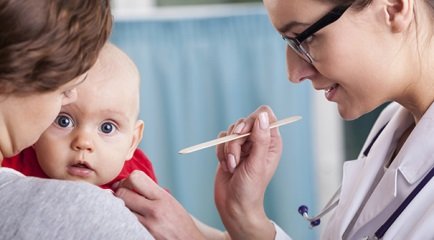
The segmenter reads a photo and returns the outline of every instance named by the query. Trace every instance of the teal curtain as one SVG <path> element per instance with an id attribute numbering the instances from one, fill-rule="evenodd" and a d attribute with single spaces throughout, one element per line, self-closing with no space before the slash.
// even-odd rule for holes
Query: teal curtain
<path id="1" fill-rule="evenodd" d="M 230 124 L 253 111 L 262 104 L 271 105 L 279 119 L 300 114 L 304 120 L 281 128 L 281 132 L 285 147 L 279 168 L 266 194 L 266 208 L 268 215 L 295 239 L 316 239 L 318 235 L 317 231 L 309 229 L 307 224 L 297 212 L 299 204 L 307 204 L 315 211 L 316 198 L 313 166 L 313 145 L 311 129 L 311 95 L 309 83 L 296 85 L 289 83 L 286 76 L 285 57 L 285 46 L 279 35 L 274 31 L 264 11 L 257 11 L 250 14 L 179 19 L 169 18 L 124 20 L 115 22 L 111 41 L 125 51 L 135 62 L 141 74 L 141 117 L 145 123 L 144 138 L 140 146 L 153 162 L 160 185 L 169 190 L 191 214 L 206 223 L 220 229 L 224 229 L 215 207 L 213 195 L 214 177 L 217 163 L 214 147 L 186 155 L 176 153 L 182 148 L 215 138 L 219 132 L 226 129 Z"/>

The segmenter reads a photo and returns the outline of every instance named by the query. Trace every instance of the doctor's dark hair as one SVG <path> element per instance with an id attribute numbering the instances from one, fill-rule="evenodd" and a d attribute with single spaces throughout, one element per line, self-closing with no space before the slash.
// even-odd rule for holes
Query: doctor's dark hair
<path id="1" fill-rule="evenodd" d="M 352 7 L 354 7 L 356 9 L 360 10 L 369 5 L 372 1 L 373 0 L 328 0 L 329 2 L 334 4 L 335 5 L 346 5 L 353 4 Z M 434 0 L 425 0 L 425 1 L 431 8 L 431 10 L 434 16 Z"/>
<path id="2" fill-rule="evenodd" d="M 0 0 L 0 94 L 8 94 L 15 93 L 28 94 L 36 92 L 48 92 L 53 91 L 87 71 L 96 61 L 99 52 L 110 35 L 112 24 L 112 18 L 109 4 L 109 0 Z"/>

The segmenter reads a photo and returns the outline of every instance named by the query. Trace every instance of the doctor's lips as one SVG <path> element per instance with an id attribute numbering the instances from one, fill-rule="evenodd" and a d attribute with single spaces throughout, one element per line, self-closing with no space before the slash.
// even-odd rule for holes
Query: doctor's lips
<path id="1" fill-rule="evenodd" d="M 252 133 L 248 132 L 250 133 L 240 134 L 233 134 L 202 143 L 186 148 L 183 149 L 178 152 L 180 154 L 185 154 L 190 153 L 206 148 L 214 146 L 228 142 L 249 136 Z M 282 126 L 299 120 L 303 117 L 299 116 L 293 116 L 277 121 L 276 121 L 270 124 L 270 129 Z"/>
<path id="2" fill-rule="evenodd" d="M 325 90 L 325 96 L 327 99 L 327 100 L 331 101 L 337 90 L 339 86 L 338 84 L 335 84 L 331 86 L 323 90 Z"/>
<path id="3" fill-rule="evenodd" d="M 337 88 L 338 84 L 333 84 L 333 85 L 325 89 L 324 89 L 326 93 L 330 92 L 331 91 L 336 88 Z"/>

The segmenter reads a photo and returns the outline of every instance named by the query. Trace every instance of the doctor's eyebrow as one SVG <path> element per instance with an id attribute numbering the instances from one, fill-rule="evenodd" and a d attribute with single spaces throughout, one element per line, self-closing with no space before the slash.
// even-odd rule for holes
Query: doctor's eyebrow
<path id="1" fill-rule="evenodd" d="M 285 33 L 289 31 L 293 28 L 298 26 L 302 26 L 305 27 L 309 26 L 310 24 L 294 21 L 291 21 L 293 22 L 288 23 L 281 27 L 277 28 L 277 30 L 281 33 Z"/>

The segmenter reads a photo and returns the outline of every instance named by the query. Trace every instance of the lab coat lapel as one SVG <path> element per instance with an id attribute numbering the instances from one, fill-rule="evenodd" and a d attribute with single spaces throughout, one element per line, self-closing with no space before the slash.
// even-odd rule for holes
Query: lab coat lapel
<path id="1" fill-rule="evenodd" d="M 420 181 L 434 166 L 434 143 L 433 139 L 434 133 L 434 104 L 432 104 L 417 124 L 395 160 L 399 161 L 398 169 L 399 173 L 398 176 L 404 179 L 411 188 L 412 191 Z M 385 235 L 384 239 L 395 239 L 398 237 L 406 236 L 406 239 L 432 239 L 433 235 L 433 226 L 434 221 L 433 214 L 434 205 L 433 183 L 434 179 L 432 179 L 407 207 Z M 409 224 L 409 219 L 420 219 Z M 404 186 L 399 185 L 397 189 L 401 190 Z M 405 181 L 398 181 L 399 184 Z"/>
<path id="2" fill-rule="evenodd" d="M 434 135 L 434 106 L 429 108 L 422 119 L 421 119 L 412 132 L 389 168 L 385 172 L 375 191 L 373 192 L 362 213 L 359 217 L 352 232 L 354 233 L 360 228 L 373 221 L 373 219 L 385 211 L 387 207 L 391 206 L 393 201 L 400 201 L 408 195 L 410 190 L 419 182 L 434 165 L 434 142 L 431 140 Z M 390 139 L 392 148 L 390 150 L 394 149 L 399 137 L 408 126 L 412 123 L 413 119 L 409 112 L 401 108 L 390 122 L 390 126 L 389 131 L 385 131 L 385 135 L 393 134 Z M 382 142 L 385 138 L 381 138 L 376 146 L 386 146 L 387 142 Z M 377 153 L 372 152 L 370 156 L 374 157 Z M 367 160 L 371 161 L 369 155 Z M 382 162 L 380 159 L 374 161 Z M 388 217 L 392 212 L 386 214 Z M 396 196 L 400 196 L 398 200 Z M 396 202 L 392 204 L 396 205 Z"/>
<path id="3" fill-rule="evenodd" d="M 342 185 L 342 191 L 339 210 L 340 211 L 339 215 L 343 216 L 340 224 L 339 237 L 341 238 L 361 205 L 365 197 L 374 183 L 376 177 L 379 171 L 383 171 L 384 159 L 391 154 L 391 152 L 396 144 L 397 139 L 403 131 L 396 133 L 397 125 L 401 124 L 399 119 L 400 111 L 397 111 L 372 146 L 368 156 L 362 156 L 357 161 L 347 162 L 344 166 L 344 173 Z M 394 195 L 395 181 L 393 173 L 387 176 L 388 180 L 387 183 L 384 187 L 385 194 L 381 195 L 381 199 L 379 199 L 380 204 L 376 210 L 372 212 L 372 216 L 386 206 L 393 199 Z"/>
<path id="4" fill-rule="evenodd" d="M 341 239 L 346 229 L 352 218 L 355 214 L 360 204 L 359 200 L 362 201 L 362 198 L 354 195 L 357 195 L 365 194 L 365 189 L 359 185 L 363 185 L 364 178 L 366 181 L 369 176 L 364 177 L 360 172 L 365 170 L 364 169 L 366 158 L 345 162 L 343 169 L 343 175 L 342 186 L 339 204 L 338 208 L 336 210 L 335 215 L 340 216 L 339 218 L 332 218 L 336 221 L 341 221 L 332 224 L 331 226 L 334 226 L 339 228 L 332 232 L 339 232 L 338 238 Z"/>
<path id="5" fill-rule="evenodd" d="M 397 169 L 388 169 L 384 174 L 380 182 L 370 197 L 358 219 L 352 230 L 353 233 L 357 231 L 371 221 L 388 207 L 397 196 L 397 181 L 398 173 Z M 377 228 L 381 225 L 373 227 Z"/>
<path id="6" fill-rule="evenodd" d="M 385 171 L 375 189 L 372 193 L 364 208 L 356 222 L 352 231 L 354 232 L 380 214 L 397 196 L 397 185 L 398 171 L 397 167 L 391 167 Z M 411 116 L 404 108 L 400 108 L 394 115 L 388 124 L 387 129 L 385 129 L 381 139 L 379 138 L 375 147 L 368 156 L 369 161 L 376 163 L 376 168 L 371 170 L 381 174 L 384 169 L 385 160 L 390 159 L 393 151 L 395 150 L 398 140 L 403 133 L 413 121 Z M 396 158 L 393 162 L 399 162 Z"/>
<path id="7" fill-rule="evenodd" d="M 434 135 L 434 103 L 424 115 L 408 138 L 397 158 L 400 163 L 398 168 L 408 183 L 413 184 L 419 181 L 434 165 L 434 143 L 433 139 Z"/>

